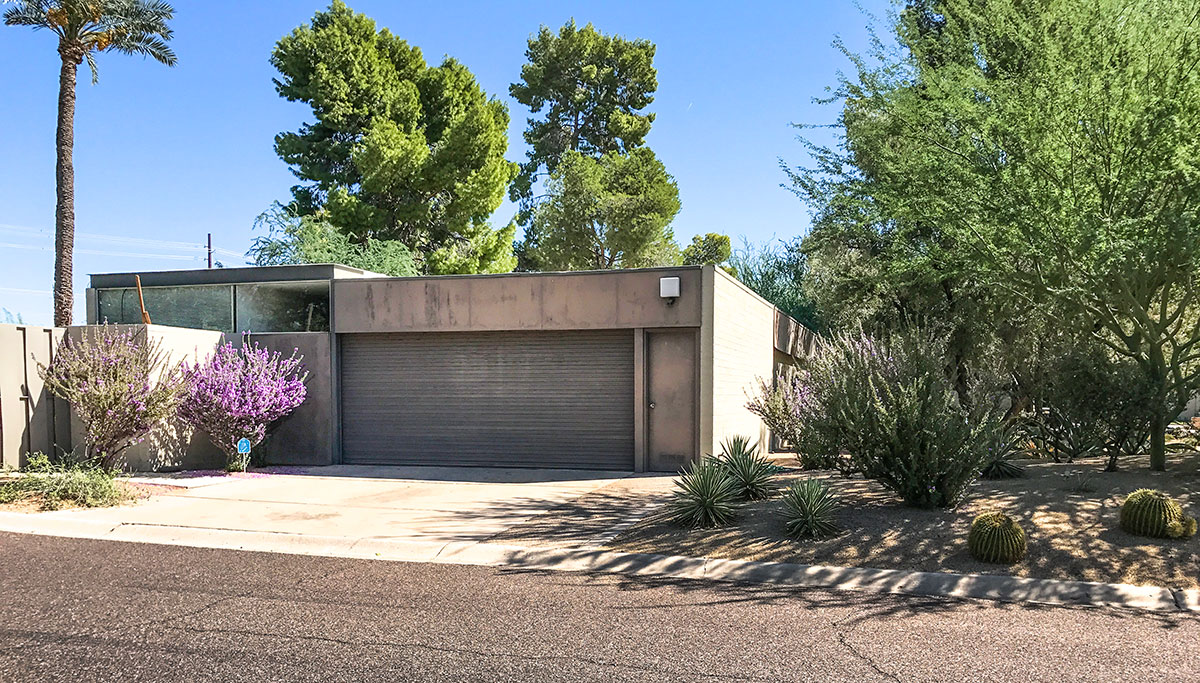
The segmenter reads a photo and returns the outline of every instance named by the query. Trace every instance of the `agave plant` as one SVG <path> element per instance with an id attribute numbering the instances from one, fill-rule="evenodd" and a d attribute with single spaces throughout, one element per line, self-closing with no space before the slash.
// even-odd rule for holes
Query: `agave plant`
<path id="1" fill-rule="evenodd" d="M 691 528 L 721 526 L 731 521 L 738 508 L 739 488 L 719 461 L 709 458 L 701 461 L 682 471 L 677 481 L 673 499 L 669 506 L 669 518 L 676 523 Z"/>
<path id="2" fill-rule="evenodd" d="M 799 538 L 818 538 L 836 533 L 835 514 L 840 505 L 836 496 L 823 481 L 815 479 L 807 479 L 795 483 L 784 493 L 783 500 L 786 511 L 786 527 L 789 534 Z"/>
<path id="3" fill-rule="evenodd" d="M 757 444 L 744 436 L 733 436 L 723 442 L 719 462 L 737 486 L 739 498 L 750 500 L 760 500 L 769 497 L 774 489 L 773 482 L 776 468 L 767 458 L 759 454 Z"/>

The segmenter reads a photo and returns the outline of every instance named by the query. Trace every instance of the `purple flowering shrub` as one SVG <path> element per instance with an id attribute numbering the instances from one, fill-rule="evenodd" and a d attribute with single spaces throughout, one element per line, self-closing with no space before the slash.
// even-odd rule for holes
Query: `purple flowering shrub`
<path id="1" fill-rule="evenodd" d="M 271 352 L 245 340 L 239 348 L 228 342 L 218 348 L 214 355 L 185 369 L 186 389 L 179 411 L 180 417 L 188 424 L 207 433 L 214 444 L 226 454 L 230 471 L 244 471 L 249 463 L 249 454 L 238 454 L 236 445 L 241 438 L 249 439 L 252 447 L 262 442 L 270 425 L 302 404 L 306 397 L 306 376 L 299 356 L 283 357 L 279 352 Z"/>
<path id="2" fill-rule="evenodd" d="M 803 463 L 832 463 L 846 474 L 858 472 L 891 490 L 910 505 L 927 508 L 956 506 L 963 498 L 1002 435 L 1003 415 L 1000 402 L 975 383 L 972 396 L 960 397 L 947 367 L 944 340 L 928 331 L 909 330 L 879 342 L 861 332 L 837 334 L 823 343 L 804 371 L 796 374 L 788 386 L 781 382 L 750 403 L 751 411 L 770 413 L 792 432 L 779 432 L 792 443 Z"/>
<path id="3" fill-rule="evenodd" d="M 39 373 L 49 393 L 70 403 L 83 427 L 86 459 L 106 469 L 115 468 L 123 451 L 144 439 L 150 430 L 175 413 L 182 392 L 181 365 L 168 366 L 159 343 L 145 340 L 145 330 L 127 332 L 105 325 L 98 329 L 85 332 L 78 341 L 65 336 L 49 366 L 39 365 Z"/>

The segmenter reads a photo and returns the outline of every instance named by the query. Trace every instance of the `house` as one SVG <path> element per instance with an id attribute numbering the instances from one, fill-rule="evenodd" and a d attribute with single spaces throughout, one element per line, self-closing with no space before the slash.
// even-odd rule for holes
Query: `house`
<path id="1" fill-rule="evenodd" d="M 304 464 L 391 464 L 562 467 L 671 472 L 707 453 L 716 452 L 722 438 L 743 433 L 766 443 L 766 429 L 744 406 L 759 383 L 811 351 L 813 334 L 723 271 L 710 266 L 559 273 L 389 277 L 336 265 L 300 265 L 139 273 L 146 308 L 154 323 L 238 335 L 285 352 L 298 348 L 310 373 L 308 402 L 278 427 L 265 452 L 269 462 Z M 88 322 L 139 323 L 142 319 L 133 273 L 93 274 L 87 294 Z"/>

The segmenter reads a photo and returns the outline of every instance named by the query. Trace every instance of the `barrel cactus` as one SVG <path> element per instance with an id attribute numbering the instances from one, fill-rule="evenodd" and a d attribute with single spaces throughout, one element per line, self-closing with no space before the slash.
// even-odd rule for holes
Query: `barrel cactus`
<path id="1" fill-rule="evenodd" d="M 1180 505 L 1163 492 L 1150 489 L 1139 489 L 1128 496 L 1122 506 L 1120 513 L 1120 527 L 1130 534 L 1159 538 L 1170 538 L 1174 539 L 1187 538 L 1195 534 L 1197 529 L 1197 523 L 1194 518 L 1185 516 Z"/>
<path id="2" fill-rule="evenodd" d="M 975 518 L 971 526 L 968 537 L 968 547 L 971 554 L 975 559 L 985 562 L 1001 564 L 1012 564 L 1018 562 L 1025 556 L 1027 548 L 1025 535 L 1021 527 L 1011 517 L 1001 512 L 995 511 L 981 514 Z"/>

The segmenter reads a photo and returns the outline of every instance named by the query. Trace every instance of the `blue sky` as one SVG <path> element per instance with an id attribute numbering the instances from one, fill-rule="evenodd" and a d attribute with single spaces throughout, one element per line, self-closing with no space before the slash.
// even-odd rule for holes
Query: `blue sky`
<path id="1" fill-rule="evenodd" d="M 830 43 L 839 35 L 853 51 L 866 48 L 869 11 L 884 17 L 887 0 L 863 0 L 862 9 L 850 2 L 717 3 L 713 2 L 395 2 L 359 0 L 348 4 L 422 49 L 430 63 L 450 54 L 472 69 L 485 90 L 510 104 L 509 159 L 522 160 L 525 149 L 521 137 L 528 111 L 508 98 L 507 86 L 519 76 L 527 38 L 543 23 L 556 28 L 572 17 L 607 32 L 656 42 L 659 91 L 651 108 L 658 116 L 647 140 L 679 183 L 683 208 L 674 227 L 684 245 L 694 234 L 715 231 L 759 241 L 804 233 L 808 210 L 780 184 L 785 180 L 777 159 L 800 164 L 805 158 L 790 122 L 831 123 L 837 111 L 813 102 L 848 64 Z M 236 265 L 251 242 L 253 218 L 276 199 L 285 199 L 295 178 L 273 152 L 274 134 L 296 128 L 309 114 L 305 106 L 283 101 L 274 91 L 269 55 L 276 40 L 327 5 L 317 1 L 259 0 L 253 2 L 176 0 L 174 48 L 180 60 L 176 68 L 114 54 L 100 55 L 100 84 L 92 86 L 85 66 L 79 76 L 75 148 L 77 239 L 75 263 L 78 320 L 82 318 L 82 295 L 87 273 L 203 267 L 201 245 L 209 231 L 225 265 Z M 0 217 L 0 306 L 34 324 L 48 324 L 51 318 L 54 206 L 54 134 L 59 63 L 52 34 L 0 25 Z M 514 208 L 506 202 L 492 220 L 507 223 Z"/>

